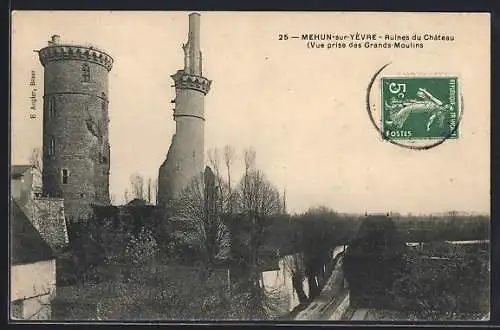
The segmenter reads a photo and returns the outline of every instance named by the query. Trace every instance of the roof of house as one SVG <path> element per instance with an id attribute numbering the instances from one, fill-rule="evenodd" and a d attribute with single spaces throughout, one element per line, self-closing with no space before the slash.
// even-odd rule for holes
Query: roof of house
<path id="1" fill-rule="evenodd" d="M 32 165 L 15 165 L 11 166 L 11 178 L 17 178 L 21 176 L 27 171 L 32 168 Z"/>
<path id="2" fill-rule="evenodd" d="M 261 257 L 259 265 L 259 269 L 264 272 L 269 271 L 273 271 L 278 270 L 280 269 L 279 264 L 279 258 L 275 255 L 267 254 L 265 254 Z"/>
<path id="3" fill-rule="evenodd" d="M 31 263 L 39 261 L 48 260 L 55 258 L 54 252 L 42 237 L 32 224 L 26 215 L 15 201 L 11 201 L 11 221 L 10 225 L 11 235 L 11 265 Z"/>
<path id="4" fill-rule="evenodd" d="M 136 198 L 127 203 L 127 206 L 143 206 L 148 205 L 148 202 L 142 199 Z"/>

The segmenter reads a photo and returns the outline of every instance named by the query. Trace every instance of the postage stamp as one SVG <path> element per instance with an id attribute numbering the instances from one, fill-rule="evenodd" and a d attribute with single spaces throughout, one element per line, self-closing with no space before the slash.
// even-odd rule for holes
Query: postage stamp
<path id="1" fill-rule="evenodd" d="M 381 126 L 384 139 L 403 140 L 436 139 L 455 139 L 459 136 L 457 127 L 459 108 L 458 77 L 454 76 L 430 77 L 418 76 L 410 77 L 381 77 L 381 97 L 382 119 Z"/>

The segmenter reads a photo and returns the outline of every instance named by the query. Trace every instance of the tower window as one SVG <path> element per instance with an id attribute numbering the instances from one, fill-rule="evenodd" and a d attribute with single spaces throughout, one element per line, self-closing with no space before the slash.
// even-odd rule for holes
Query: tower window
<path id="1" fill-rule="evenodd" d="M 69 173 L 68 169 L 62 169 L 62 182 L 63 184 L 67 184 L 68 183 Z"/>
<path id="2" fill-rule="evenodd" d="M 49 144 L 48 150 L 48 154 L 51 156 L 55 154 L 55 142 L 54 137 L 51 137 Z"/>
<path id="3" fill-rule="evenodd" d="M 82 66 L 82 74 L 83 82 L 90 82 L 91 75 L 90 72 L 90 67 L 88 63 L 84 63 Z"/>
<path id="4" fill-rule="evenodd" d="M 49 116 L 51 117 L 55 116 L 56 112 L 56 106 L 54 97 L 51 97 L 49 100 L 49 106 L 48 104 L 49 112 Z"/>
<path id="5" fill-rule="evenodd" d="M 103 112 L 105 112 L 107 109 L 107 103 L 106 94 L 103 92 L 101 95 L 102 98 L 101 103 L 102 101 L 101 107 Z"/>

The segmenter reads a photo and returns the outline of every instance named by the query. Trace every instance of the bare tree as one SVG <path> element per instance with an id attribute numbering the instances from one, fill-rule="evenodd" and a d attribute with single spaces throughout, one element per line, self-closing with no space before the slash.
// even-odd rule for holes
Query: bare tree
<path id="1" fill-rule="evenodd" d="M 42 150 L 40 147 L 36 147 L 34 148 L 33 148 L 32 152 L 29 158 L 29 164 L 32 165 L 33 169 L 34 169 L 33 176 L 33 183 L 34 191 L 35 195 L 41 195 L 42 191 L 42 184 L 43 162 L 43 155 Z"/>
<path id="2" fill-rule="evenodd" d="M 284 266 L 285 271 L 289 273 L 292 279 L 292 285 L 294 290 L 297 294 L 300 304 L 307 304 L 308 298 L 304 290 L 303 281 L 304 283 L 305 275 L 304 257 L 302 252 L 299 252 L 292 255 L 288 255 L 283 258 Z"/>
<path id="3" fill-rule="evenodd" d="M 261 170 L 251 169 L 244 176 L 240 185 L 240 190 L 244 190 L 244 192 L 241 196 L 241 206 L 244 212 L 250 213 L 261 216 L 268 216 L 278 214 L 280 210 L 280 200 L 278 191 L 267 178 Z"/>
<path id="4" fill-rule="evenodd" d="M 215 178 L 219 185 L 220 186 L 221 177 L 220 174 L 220 157 L 218 148 L 212 148 L 214 149 L 209 149 L 207 153 L 208 154 L 208 158 L 209 164 L 215 175 Z"/>
<path id="5" fill-rule="evenodd" d="M 35 169 L 41 173 L 42 173 L 43 165 L 43 155 L 42 150 L 40 147 L 37 147 L 33 148 L 32 152 L 29 158 L 29 162 Z"/>
<path id="6" fill-rule="evenodd" d="M 116 203 L 116 198 L 115 194 L 110 194 L 110 204 L 113 205 Z"/>
<path id="7" fill-rule="evenodd" d="M 145 195 L 144 186 L 144 179 L 140 174 L 136 173 L 132 175 L 131 176 L 130 180 L 131 184 L 132 194 L 133 198 L 142 199 L 144 199 Z"/>
<path id="8" fill-rule="evenodd" d="M 158 178 L 156 178 L 153 183 L 153 188 L 152 186 L 153 191 L 153 195 L 154 203 L 157 204 L 158 192 Z"/>
<path id="9" fill-rule="evenodd" d="M 213 170 L 215 174 L 216 178 L 219 175 L 220 171 L 220 167 L 219 165 L 220 161 L 220 157 L 218 148 L 212 148 L 214 149 L 209 149 L 207 153 L 208 154 L 208 158 L 209 164 Z"/>
<path id="10" fill-rule="evenodd" d="M 245 176 L 253 167 L 254 169 L 255 164 L 256 154 L 255 150 L 251 147 L 244 149 L 244 156 L 245 172 Z"/>
<path id="11" fill-rule="evenodd" d="M 151 203 L 152 201 L 153 190 L 153 186 L 152 179 L 149 177 L 147 180 L 147 185 L 146 183 L 147 189 L 147 199 L 148 203 Z"/>
<path id="12" fill-rule="evenodd" d="M 220 151 L 216 148 L 208 150 L 208 157 L 209 163 L 214 172 L 216 184 L 216 188 L 219 194 L 218 199 L 219 204 L 222 210 L 230 210 L 231 196 L 231 191 L 229 185 L 224 180 L 221 173 L 220 166 Z"/>
<path id="13" fill-rule="evenodd" d="M 198 251 L 202 257 L 202 261 L 207 265 L 215 263 L 219 260 L 223 260 L 228 258 L 230 250 L 230 238 L 228 229 L 220 217 L 220 210 L 216 192 L 215 177 L 211 169 L 207 175 L 207 169 L 205 173 L 194 178 L 181 194 L 179 198 L 172 200 L 169 205 L 170 212 L 174 215 L 170 219 L 174 226 L 174 231 L 172 235 L 174 239 L 174 244 L 178 246 L 186 246 L 194 249 Z"/>
<path id="14" fill-rule="evenodd" d="M 231 214 L 233 211 L 233 200 L 234 198 L 231 185 L 231 165 L 233 164 L 235 156 L 235 152 L 233 147 L 227 144 L 224 148 L 224 162 L 226 167 L 227 173 L 228 195 L 228 210 Z"/>
<path id="15" fill-rule="evenodd" d="M 246 265 L 248 277 L 250 310 L 253 318 L 265 313 L 269 303 L 273 295 L 266 292 L 261 281 L 260 256 L 260 252 L 264 244 L 265 238 L 265 228 L 270 216 L 278 214 L 279 210 L 279 202 L 277 190 L 266 177 L 263 172 L 254 168 L 255 153 L 245 151 L 245 173 L 239 184 L 238 190 L 242 192 L 239 196 L 238 204 L 241 211 L 245 218 L 249 223 L 247 237 L 245 245 L 247 250 Z"/>
<path id="16" fill-rule="evenodd" d="M 128 189 L 125 189 L 123 195 L 124 204 L 127 204 L 129 202 L 130 198 Z"/>
<path id="17" fill-rule="evenodd" d="M 250 148 L 246 148 L 243 152 L 244 160 L 244 164 L 245 168 L 242 193 L 243 201 L 247 201 L 247 180 L 249 177 L 249 172 L 254 168 L 255 164 L 256 153 L 252 147 L 248 147 Z"/>
<path id="18" fill-rule="evenodd" d="M 283 213 L 287 214 L 285 213 L 287 213 L 287 208 L 286 193 L 286 187 L 283 192 Z"/>

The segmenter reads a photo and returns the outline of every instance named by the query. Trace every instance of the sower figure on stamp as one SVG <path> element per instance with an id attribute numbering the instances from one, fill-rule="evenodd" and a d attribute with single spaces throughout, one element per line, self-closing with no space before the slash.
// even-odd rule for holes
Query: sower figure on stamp
<path id="1" fill-rule="evenodd" d="M 433 96 L 430 92 L 423 88 L 419 88 L 416 96 L 422 100 L 409 99 L 411 100 L 400 101 L 392 97 L 391 104 L 385 103 L 386 108 L 389 110 L 390 120 L 386 121 L 386 124 L 390 125 L 394 125 L 401 130 L 406 120 L 411 113 L 430 113 L 431 115 L 427 123 L 427 131 L 430 131 L 431 126 L 437 117 L 439 127 L 443 126 L 445 117 L 444 112 L 452 109 L 452 106 L 448 104 L 444 105 L 442 101 Z"/>

